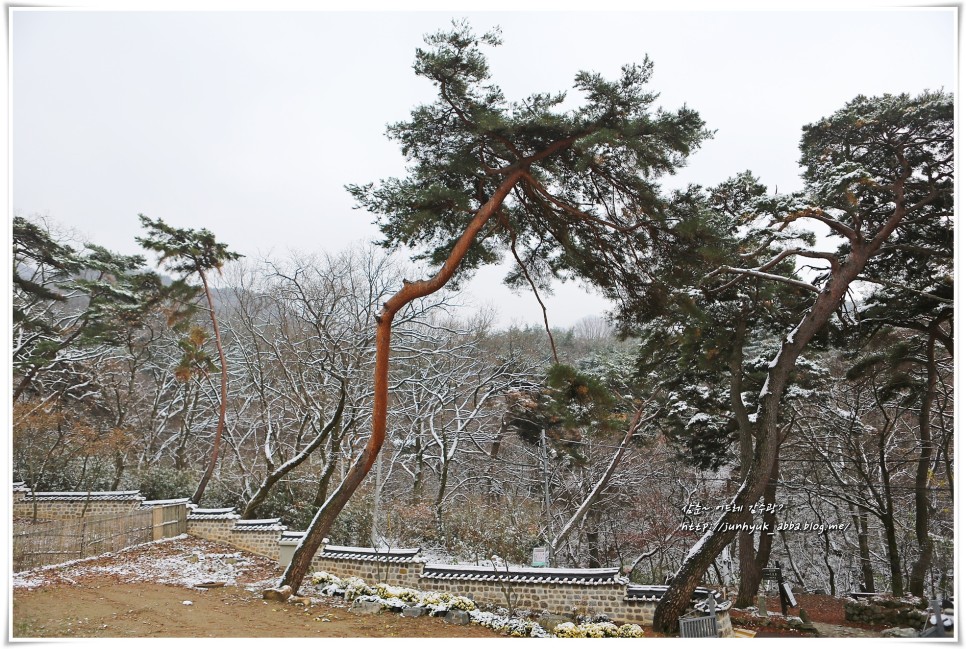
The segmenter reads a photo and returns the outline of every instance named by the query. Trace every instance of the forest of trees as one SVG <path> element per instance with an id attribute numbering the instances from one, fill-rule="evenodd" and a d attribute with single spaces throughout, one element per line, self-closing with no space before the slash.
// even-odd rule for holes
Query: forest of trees
<path id="1" fill-rule="evenodd" d="M 205 230 L 181 230 L 142 215 L 144 257 L 117 254 L 61 231 L 55 218 L 13 217 L 13 476 L 37 491 L 140 489 L 147 498 L 191 497 L 202 506 L 236 506 L 245 518 L 279 517 L 292 529 L 306 529 L 326 507 L 334 518 L 323 531 L 334 543 L 383 547 L 416 546 L 447 561 L 529 563 L 532 548 L 545 545 L 558 566 L 620 565 L 635 583 L 673 582 L 654 625 L 669 627 L 681 603 L 699 582 L 727 585 L 746 606 L 757 591 L 763 567 L 778 559 L 801 588 L 835 595 L 857 590 L 923 594 L 950 593 L 953 562 L 953 98 L 945 92 L 859 98 L 801 131 L 802 191 L 770 194 L 749 170 L 709 186 L 666 192 L 658 183 L 710 135 L 696 113 L 654 108 L 649 63 L 626 67 L 617 81 L 579 72 L 574 85 L 586 103 L 564 112 L 561 94 L 508 102 L 490 81 L 482 49 L 500 39 L 459 26 L 428 38 L 415 69 L 438 89 L 438 98 L 388 130 L 411 162 L 409 177 L 348 188 L 379 222 L 384 244 L 263 259 L 241 258 Z M 466 312 L 456 280 L 505 256 L 516 263 L 507 282 L 538 299 L 555 278 L 579 278 L 613 300 L 613 312 L 588 316 L 569 329 L 497 327 L 492 311 Z M 391 362 L 377 354 L 377 340 L 391 332 Z M 156 254 L 168 276 L 152 271 L 148 253 Z M 407 263 L 396 249 L 418 253 Z M 361 484 L 345 488 L 354 470 Z M 331 505 L 340 488 L 346 504 Z"/>

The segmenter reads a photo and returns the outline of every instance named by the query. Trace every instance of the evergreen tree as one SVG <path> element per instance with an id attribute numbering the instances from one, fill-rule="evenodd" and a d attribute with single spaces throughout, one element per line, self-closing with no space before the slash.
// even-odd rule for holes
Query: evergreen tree
<path id="1" fill-rule="evenodd" d="M 186 289 L 180 282 L 165 286 L 158 275 L 145 269 L 143 257 L 121 255 L 94 244 L 86 244 L 81 252 L 60 241 L 42 224 L 18 216 L 13 218 L 13 366 L 16 383 L 12 399 L 16 402 L 40 375 L 70 362 L 71 350 L 89 349 L 98 345 L 116 345 L 125 332 L 138 327 L 152 310 L 184 296 Z"/>
<path id="2" fill-rule="evenodd" d="M 804 128 L 801 147 L 806 189 L 802 194 L 775 198 L 768 207 L 772 213 L 770 236 L 774 241 L 787 237 L 795 220 L 806 219 L 823 224 L 843 243 L 835 253 L 797 245 L 787 245 L 764 262 L 738 257 L 712 274 L 724 286 L 738 278 L 748 281 L 764 279 L 813 292 L 812 301 L 798 324 L 783 336 L 760 393 L 755 421 L 756 437 L 754 459 L 728 510 L 711 527 L 718 530 L 740 523 L 742 512 L 762 496 L 772 473 L 780 441 L 779 416 L 782 400 L 799 358 L 836 313 L 840 313 L 853 282 L 864 275 L 875 282 L 873 258 L 900 241 L 916 243 L 922 224 L 944 223 L 951 218 L 953 179 L 953 107 L 951 95 L 929 91 L 917 97 L 887 95 L 874 98 L 858 97 L 830 117 Z M 690 552 L 655 611 L 654 629 L 666 632 L 677 627 L 677 619 L 705 571 L 734 536 L 734 531 L 707 533 Z M 803 258 L 821 264 L 811 283 L 776 271 L 784 260 Z"/>
<path id="3" fill-rule="evenodd" d="M 200 503 L 207 485 L 213 474 L 218 460 L 220 444 L 225 426 L 228 392 L 228 370 L 213 299 L 207 273 L 213 270 L 220 271 L 224 263 L 241 258 L 240 254 L 229 251 L 226 244 L 217 242 L 213 234 L 206 229 L 198 230 L 175 228 L 160 219 L 152 220 L 143 215 L 139 215 L 140 222 L 147 232 L 146 236 L 136 238 L 141 246 L 158 254 L 160 263 L 170 272 L 178 273 L 184 279 L 196 275 L 200 279 L 206 300 L 214 334 L 214 339 L 220 362 L 221 390 L 218 421 L 209 462 L 192 498 L 193 502 Z M 186 356 L 180 367 L 189 368 L 199 362 L 198 336 L 194 336 L 193 348 L 185 347 Z M 210 367 L 213 363 L 205 358 L 202 362 L 203 367 Z"/>
<path id="4" fill-rule="evenodd" d="M 585 99 L 579 109 L 562 110 L 565 93 L 538 93 L 518 102 L 509 101 L 491 81 L 482 47 L 501 44 L 496 30 L 478 37 L 466 23 L 455 23 L 452 29 L 427 36 L 428 49 L 417 49 L 414 72 L 434 83 L 437 99 L 412 111 L 410 120 L 391 125 L 387 135 L 398 143 L 410 164 L 408 177 L 348 188 L 360 205 L 377 215 L 386 248 L 405 246 L 422 250 L 418 256 L 441 268 L 431 279 L 405 282 L 403 288 L 385 303 L 378 319 L 373 430 L 366 447 L 341 484 L 318 513 L 281 581 L 297 590 L 326 531 L 370 469 L 385 438 L 391 322 L 396 313 L 413 300 L 432 293 L 477 267 L 497 261 L 503 252 L 511 251 L 525 270 L 507 278 L 511 282 L 544 282 L 551 277 L 581 276 L 596 284 L 614 286 L 636 274 L 632 233 L 660 222 L 662 209 L 655 177 L 674 171 L 708 134 L 696 112 L 684 108 L 672 113 L 652 108 L 656 96 L 644 90 L 653 69 L 650 61 L 624 66 L 616 82 L 586 71 L 576 74 L 574 87 Z"/>

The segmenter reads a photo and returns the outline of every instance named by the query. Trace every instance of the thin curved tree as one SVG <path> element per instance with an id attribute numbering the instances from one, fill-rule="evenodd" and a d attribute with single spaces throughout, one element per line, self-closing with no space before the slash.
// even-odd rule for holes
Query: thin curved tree
<path id="1" fill-rule="evenodd" d="M 218 420 L 212 449 L 206 469 L 191 499 L 195 504 L 200 502 L 217 464 L 222 436 L 225 427 L 228 393 L 228 371 L 212 293 L 207 274 L 213 270 L 220 272 L 226 262 L 239 259 L 242 255 L 228 250 L 227 245 L 216 241 L 214 234 L 206 229 L 197 230 L 176 228 L 159 219 L 153 220 L 143 215 L 138 216 L 147 235 L 135 239 L 142 247 L 158 254 L 161 266 L 169 272 L 177 273 L 183 280 L 195 275 L 200 279 L 207 304 L 220 365 L 221 387 Z"/>

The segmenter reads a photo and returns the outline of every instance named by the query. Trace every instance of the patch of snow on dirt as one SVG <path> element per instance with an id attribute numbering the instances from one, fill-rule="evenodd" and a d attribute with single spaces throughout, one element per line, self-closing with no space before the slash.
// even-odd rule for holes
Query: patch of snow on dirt
<path id="1" fill-rule="evenodd" d="M 12 576 L 13 587 L 31 589 L 58 583 L 73 583 L 86 577 L 111 576 L 123 583 L 147 582 L 196 588 L 201 584 L 212 582 L 227 586 L 239 585 L 239 577 L 244 577 L 246 588 L 274 585 L 275 577 L 265 572 L 276 565 L 271 560 L 238 551 L 224 552 L 225 546 L 182 535 L 181 536 L 140 545 L 117 552 L 16 573 Z"/>

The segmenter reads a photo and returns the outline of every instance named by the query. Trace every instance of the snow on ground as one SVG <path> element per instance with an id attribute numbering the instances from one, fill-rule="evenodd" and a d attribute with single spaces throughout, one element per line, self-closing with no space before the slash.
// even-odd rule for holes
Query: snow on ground
<path id="1" fill-rule="evenodd" d="M 242 583 L 248 588 L 262 588 L 274 585 L 277 578 L 276 562 L 238 551 L 224 552 L 228 547 L 184 535 L 173 538 L 139 545 L 116 552 L 15 573 L 12 577 L 13 587 L 31 589 L 47 585 L 75 583 L 89 577 L 109 576 L 123 583 L 147 582 L 195 588 L 206 582 L 221 582 L 229 587 Z"/>

